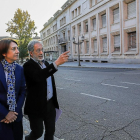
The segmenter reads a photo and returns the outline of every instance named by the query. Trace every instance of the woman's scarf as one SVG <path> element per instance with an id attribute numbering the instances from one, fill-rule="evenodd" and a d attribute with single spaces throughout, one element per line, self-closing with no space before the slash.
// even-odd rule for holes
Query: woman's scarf
<path id="1" fill-rule="evenodd" d="M 7 93 L 7 103 L 9 106 L 9 110 L 11 111 L 15 111 L 16 104 L 15 89 L 15 74 L 16 62 L 10 63 L 12 64 L 8 63 L 4 58 L 1 62 L 3 66 L 5 72 L 6 70 L 7 74 L 7 88 L 8 86 Z"/>

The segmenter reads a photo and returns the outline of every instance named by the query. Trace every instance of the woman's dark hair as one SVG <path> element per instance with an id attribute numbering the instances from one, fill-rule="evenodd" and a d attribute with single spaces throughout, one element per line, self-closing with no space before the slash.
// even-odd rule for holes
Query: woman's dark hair
<path id="1" fill-rule="evenodd" d="M 17 42 L 12 39 L 4 39 L 0 40 L 0 61 L 5 58 L 3 57 L 5 56 L 1 55 L 7 53 L 10 46 L 10 43 L 13 42 L 17 44 L 18 46 Z"/>

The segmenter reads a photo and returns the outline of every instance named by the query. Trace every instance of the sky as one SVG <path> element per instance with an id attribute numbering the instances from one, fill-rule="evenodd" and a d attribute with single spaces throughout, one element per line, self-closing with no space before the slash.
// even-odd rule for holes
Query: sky
<path id="1" fill-rule="evenodd" d="M 43 29 L 43 25 L 50 19 L 57 10 L 61 10 L 62 5 L 68 0 L 0 0 L 0 36 L 10 36 L 10 34 L 6 32 L 7 26 L 5 23 L 9 23 L 7 22 L 12 20 L 10 19 L 13 19 L 15 11 L 19 8 L 22 10 L 26 11 L 27 10 L 31 17 L 31 19 L 35 21 L 35 25 L 37 28 L 36 30 L 39 36 L 40 36 L 40 30 Z"/>

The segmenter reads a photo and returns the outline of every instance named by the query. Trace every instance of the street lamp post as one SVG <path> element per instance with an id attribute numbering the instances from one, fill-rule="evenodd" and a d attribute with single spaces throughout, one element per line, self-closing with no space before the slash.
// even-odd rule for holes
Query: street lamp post
<path id="1" fill-rule="evenodd" d="M 79 35 L 78 38 L 78 42 L 75 42 L 75 38 L 73 36 L 73 43 L 77 45 L 78 45 L 78 66 L 81 66 L 80 61 L 80 54 L 79 45 L 81 45 L 84 41 L 84 36 L 82 34 L 81 40 L 83 41 L 79 42 Z"/>

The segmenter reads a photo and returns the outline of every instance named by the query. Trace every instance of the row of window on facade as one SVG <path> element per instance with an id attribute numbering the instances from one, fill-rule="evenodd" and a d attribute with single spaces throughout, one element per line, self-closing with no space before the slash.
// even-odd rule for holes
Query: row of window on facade
<path id="1" fill-rule="evenodd" d="M 78 7 L 71 12 L 72 13 L 72 17 L 71 15 L 72 19 L 73 19 L 80 15 L 81 13 L 81 6 Z"/>
<path id="2" fill-rule="evenodd" d="M 47 48 L 46 52 L 47 51 L 58 51 L 58 46 L 54 47 Z"/>
<path id="3" fill-rule="evenodd" d="M 91 54 L 94 53 L 92 54 L 96 53 L 95 54 L 98 52 L 98 48 L 99 44 L 96 42 L 100 42 L 101 49 L 101 53 L 106 53 L 108 52 L 108 48 L 107 37 L 100 37 L 100 40 L 95 39 L 91 39 Z M 128 52 L 129 50 L 131 51 L 135 51 L 136 49 L 136 32 L 130 32 L 132 33 L 127 33 L 128 46 L 127 46 L 128 48 Z M 112 53 L 115 52 L 120 52 L 121 46 L 120 48 L 121 44 L 120 36 L 119 34 L 117 35 L 113 35 L 112 38 L 113 40 L 111 44 L 111 47 L 113 47 L 112 52 Z M 84 51 L 81 44 L 80 49 L 81 47 L 80 53 L 83 54 L 89 54 L 90 52 L 90 48 L 89 50 L 90 44 L 89 46 L 89 41 L 86 41 L 83 43 Z M 74 45 L 75 47 L 75 54 L 77 53 L 77 49 L 76 45 Z"/>
<path id="4" fill-rule="evenodd" d="M 57 43 L 58 43 L 58 39 L 57 35 L 55 36 L 54 36 L 44 41 L 43 42 L 44 46 L 48 46 L 53 45 Z"/>
<path id="5" fill-rule="evenodd" d="M 62 25 L 66 24 L 66 17 L 63 17 L 60 21 L 60 26 L 64 26 Z"/>
<path id="6" fill-rule="evenodd" d="M 62 43 L 66 42 L 65 43 L 70 41 L 70 33 L 69 29 L 67 33 L 65 32 L 61 32 L 61 38 L 60 35 L 56 35 L 52 37 L 51 37 L 44 41 L 44 46 L 56 45 L 58 43 L 62 44 L 60 43 L 64 42 Z"/>
<path id="7" fill-rule="evenodd" d="M 128 3 L 127 8 L 127 18 L 129 19 L 135 17 L 136 17 L 136 1 L 135 1 Z M 113 14 L 113 20 L 112 24 L 114 24 L 120 22 L 120 20 L 119 7 L 117 8 L 112 10 Z M 100 28 L 105 28 L 107 26 L 106 13 L 105 13 L 101 15 L 100 16 L 101 21 L 100 25 Z M 91 21 L 92 25 L 91 28 L 92 30 L 96 30 L 96 22 L 97 24 L 96 19 L 95 15 L 92 19 L 91 17 Z M 84 32 L 88 32 L 89 31 L 88 26 L 88 21 L 86 21 L 88 20 L 84 21 Z M 81 24 L 78 24 L 78 34 L 81 34 Z M 73 27 L 73 33 L 75 36 L 75 27 Z"/>
<path id="8" fill-rule="evenodd" d="M 97 4 L 102 1 L 104 0 L 90 0 L 90 7 L 91 7 Z"/>
<path id="9" fill-rule="evenodd" d="M 132 1 L 128 3 L 127 4 L 127 19 L 129 19 L 135 17 L 136 17 L 136 0 L 135 0 L 133 1 Z M 114 24 L 120 22 L 120 14 L 119 10 L 120 12 L 119 5 L 117 8 L 113 9 L 112 8 L 113 18 L 112 24 Z M 100 15 L 101 20 L 100 27 L 101 28 L 102 28 L 106 27 L 107 23 L 106 20 L 107 22 L 106 17 L 106 12 L 103 13 L 105 14 Z M 72 18 L 73 18 L 80 14 L 81 9 L 80 5 L 79 7 L 72 11 Z M 93 30 L 96 30 L 96 17 L 94 17 L 93 19 L 92 17 Z M 66 17 L 63 17 L 60 21 L 60 26 L 64 25 L 65 23 L 66 25 Z M 85 29 L 84 27 L 84 32 L 88 32 L 88 21 L 85 21 L 84 23 Z M 53 27 L 53 32 L 57 30 L 57 25 L 56 23 Z M 79 27 L 79 33 L 81 33 L 81 27 L 80 23 L 78 29 Z M 51 34 L 50 33 L 50 29 L 47 30 L 47 35 Z M 43 36 L 44 37 L 46 37 L 46 33 L 44 31 Z M 92 0 L 92 2 L 94 1 L 96 0 Z M 97 0 L 97 4 L 99 1 Z M 95 2 L 94 3 L 95 5 Z"/>
<path id="10" fill-rule="evenodd" d="M 66 25 L 66 17 L 63 17 L 60 21 L 60 26 L 64 25 L 65 23 Z M 48 29 L 47 31 L 47 35 L 45 31 L 43 34 L 43 38 L 44 38 L 48 35 L 51 34 L 51 29 Z M 57 24 L 55 24 L 52 28 L 52 29 L 54 33 L 57 29 Z"/>

